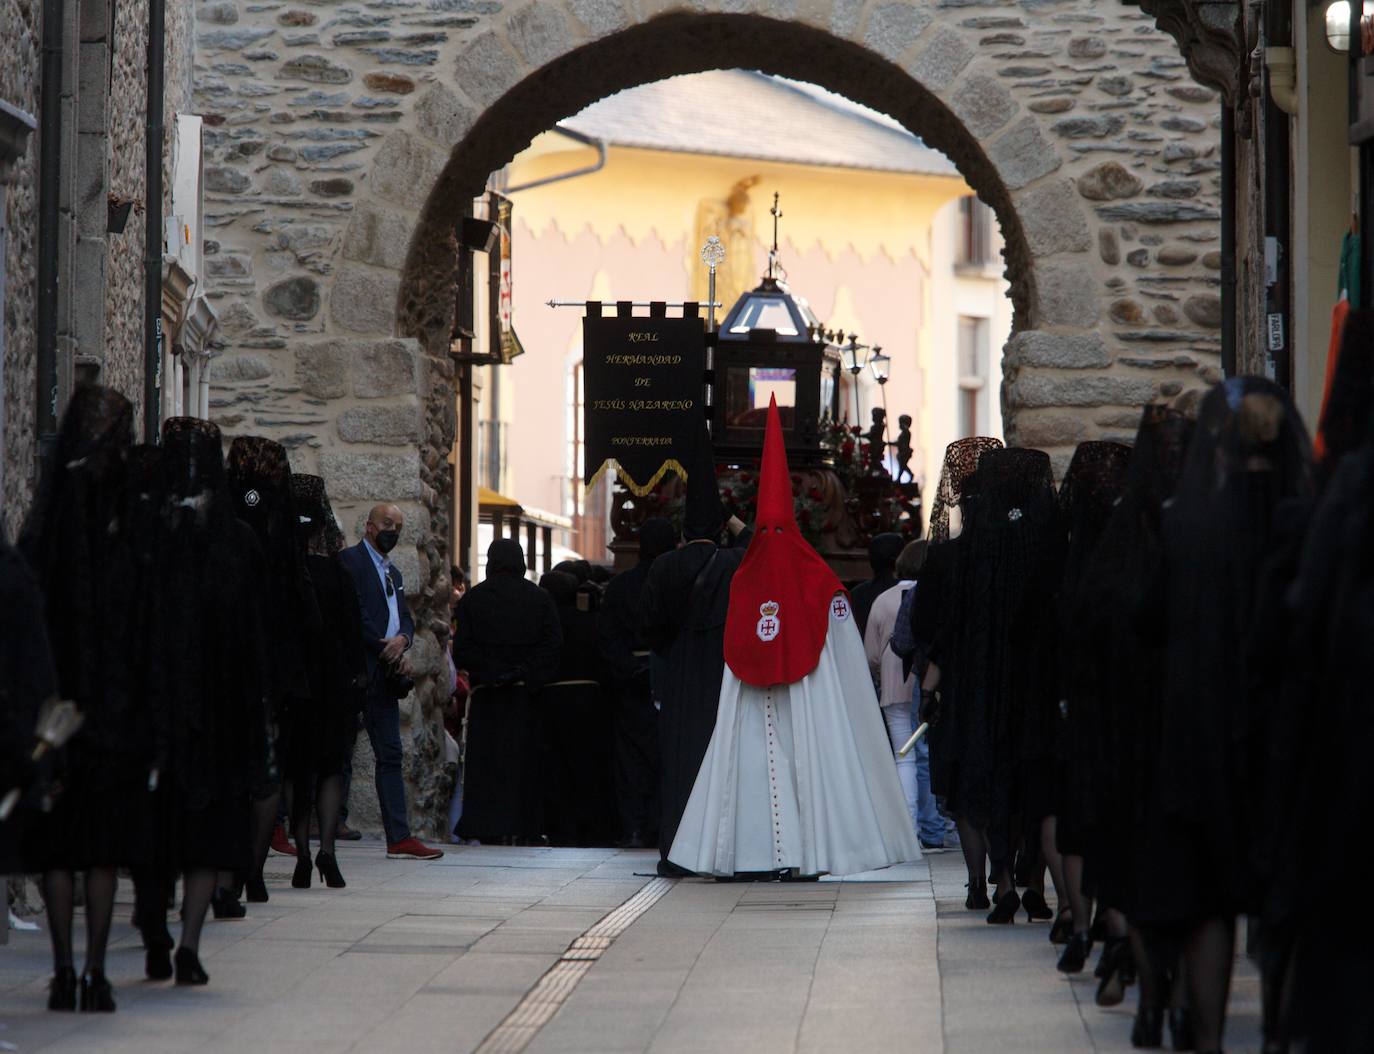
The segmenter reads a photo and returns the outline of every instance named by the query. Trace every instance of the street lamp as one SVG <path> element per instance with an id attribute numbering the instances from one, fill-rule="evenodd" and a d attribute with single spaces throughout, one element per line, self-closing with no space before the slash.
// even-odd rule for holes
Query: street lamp
<path id="1" fill-rule="evenodd" d="M 884 449 L 881 455 L 876 459 L 879 464 L 885 463 L 888 443 L 888 414 L 885 391 L 885 386 L 890 376 L 891 357 L 883 353 L 881 346 L 875 346 L 869 358 L 868 364 L 874 378 L 880 387 L 884 414 L 884 427 L 883 431 Z"/>
<path id="2" fill-rule="evenodd" d="M 848 336 L 848 344 L 843 345 L 841 349 L 846 368 L 851 374 L 855 408 L 855 426 L 862 428 L 861 411 L 861 405 L 859 395 L 859 376 L 865 368 L 866 362 L 861 361 L 861 354 L 869 350 L 866 346 L 858 344 L 857 334 L 851 332 Z M 846 335 L 841 332 L 837 334 L 840 343 L 844 341 Z"/>

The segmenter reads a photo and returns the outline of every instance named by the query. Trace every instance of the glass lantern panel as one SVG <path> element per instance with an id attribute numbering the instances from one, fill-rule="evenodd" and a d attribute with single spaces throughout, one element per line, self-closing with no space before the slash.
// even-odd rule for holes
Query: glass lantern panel
<path id="1" fill-rule="evenodd" d="M 797 387 L 796 370 L 788 368 L 750 367 L 738 367 L 727 370 L 726 385 L 726 420 L 729 427 L 764 429 L 770 397 L 777 398 L 781 422 L 785 428 L 790 428 L 793 422 Z"/>
<path id="2" fill-rule="evenodd" d="M 826 363 L 821 366 L 820 387 L 820 413 L 823 421 L 829 421 L 833 419 L 837 389 L 835 375 L 835 369 L 830 363 Z"/>
<path id="3" fill-rule="evenodd" d="M 780 297 L 755 295 L 750 297 L 729 331 L 735 334 L 746 334 L 755 329 L 765 329 L 772 330 L 782 336 L 797 336 L 798 332 L 784 298 Z"/>

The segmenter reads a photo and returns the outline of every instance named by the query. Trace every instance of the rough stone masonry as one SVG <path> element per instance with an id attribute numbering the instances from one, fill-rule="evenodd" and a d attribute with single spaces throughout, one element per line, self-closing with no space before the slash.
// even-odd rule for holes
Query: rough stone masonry
<path id="1" fill-rule="evenodd" d="M 444 578 L 455 405 L 448 349 L 453 304 L 451 231 L 465 200 L 537 133 L 609 92 L 680 72 L 742 65 L 813 81 L 892 114 L 952 158 L 1003 223 L 1017 331 L 1005 349 L 1003 399 L 1009 440 L 1050 449 L 1060 462 L 1082 438 L 1130 436 L 1143 404 L 1219 378 L 1219 108 L 1213 93 L 1192 82 L 1173 42 L 1136 8 L 1100 0 L 507 0 L 198 0 L 194 107 L 206 117 L 207 254 L 226 345 L 216 368 L 214 417 L 227 433 L 265 433 L 288 445 L 300 470 L 319 470 L 349 524 L 374 500 L 387 496 L 403 504 L 410 534 L 401 565 L 417 606 L 424 607 Z M 447 798 L 435 681 L 443 659 L 423 618 L 415 655 L 423 681 L 408 711 L 413 747 L 406 757 L 418 816 L 437 824 Z"/>

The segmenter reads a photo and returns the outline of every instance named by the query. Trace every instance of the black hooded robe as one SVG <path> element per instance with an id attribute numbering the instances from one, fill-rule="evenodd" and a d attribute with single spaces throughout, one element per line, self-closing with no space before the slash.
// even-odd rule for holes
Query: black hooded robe
<path id="1" fill-rule="evenodd" d="M 523 551 L 513 540 L 497 540 L 489 549 L 485 580 L 468 591 L 458 605 L 453 657 L 456 667 L 468 670 L 472 686 L 466 717 L 463 812 L 456 830 L 460 837 L 485 840 L 506 838 L 537 839 L 544 833 L 541 736 L 536 694 L 557 673 L 563 636 L 552 597 L 524 578 L 525 566 Z"/>
<path id="2" fill-rule="evenodd" d="M 655 671 L 654 687 L 662 708 L 659 715 L 660 745 L 660 853 L 666 860 L 714 730 L 724 670 L 724 637 L 730 582 L 745 554 L 745 547 L 724 549 L 710 541 L 695 541 L 656 560 L 650 570 L 641 599 L 644 638 L 663 662 Z"/>

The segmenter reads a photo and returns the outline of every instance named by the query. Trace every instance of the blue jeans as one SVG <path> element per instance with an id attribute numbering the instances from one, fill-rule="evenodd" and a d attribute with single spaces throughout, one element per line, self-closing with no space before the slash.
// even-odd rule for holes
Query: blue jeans
<path id="1" fill-rule="evenodd" d="M 915 759 L 917 794 L 917 830 L 921 840 L 931 845 L 942 844 L 945 839 L 945 822 L 939 811 L 935 796 L 931 789 L 929 747 L 924 735 L 911 752 Z"/>
<path id="2" fill-rule="evenodd" d="M 399 706 L 397 701 L 372 688 L 369 692 L 363 722 L 375 756 L 375 784 L 387 844 L 391 845 L 410 837 L 402 769 L 402 748 L 400 735 Z"/>

